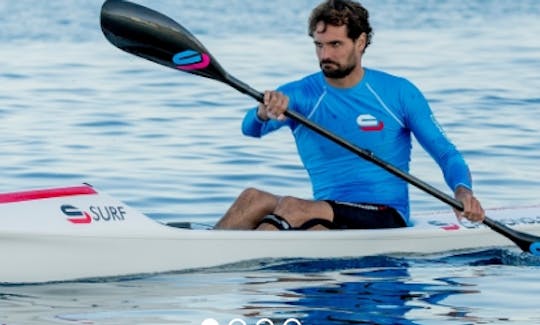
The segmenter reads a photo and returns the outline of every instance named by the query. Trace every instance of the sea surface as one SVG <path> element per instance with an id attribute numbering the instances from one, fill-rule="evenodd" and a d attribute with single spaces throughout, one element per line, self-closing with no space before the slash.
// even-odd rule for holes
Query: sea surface
<path id="1" fill-rule="evenodd" d="M 121 52 L 106 41 L 99 27 L 100 0 L 0 1 L 0 192 L 77 184 L 87 182 L 157 220 L 215 223 L 243 188 L 253 186 L 277 193 L 311 197 L 310 183 L 299 162 L 290 133 L 284 129 L 261 140 L 242 137 L 239 127 L 244 113 L 255 104 L 253 100 L 216 81 L 185 74 Z M 277 325 L 292 317 L 304 324 L 540 324 L 540 261 L 511 247 L 492 250 L 408 256 L 377 256 L 355 259 L 261 261 L 229 267 L 137 277 L 32 285 L 0 285 L 0 324 L 203 324 L 227 324 L 237 317 L 252 325 L 266 317 Z M 463 153 L 472 170 L 476 194 L 486 208 L 540 204 L 540 2 L 536 0 L 451 1 L 435 0 L 365 0 L 375 33 L 363 65 L 409 78 L 423 91 L 448 136 Z M 270 89 L 318 70 L 313 45 L 306 32 L 306 19 L 318 0 L 229 1 L 139 0 L 183 24 L 200 39 L 227 71 L 258 90 Z M 448 191 L 438 168 L 415 142 L 411 173 L 437 188 Z M 412 214 L 449 208 L 433 197 L 411 188 Z"/>

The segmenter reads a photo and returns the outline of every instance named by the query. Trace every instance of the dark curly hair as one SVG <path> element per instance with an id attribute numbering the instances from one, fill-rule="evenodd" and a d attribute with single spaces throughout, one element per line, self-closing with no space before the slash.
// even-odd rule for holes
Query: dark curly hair
<path id="1" fill-rule="evenodd" d="M 308 34 L 312 37 L 319 22 L 335 26 L 341 26 L 346 25 L 348 29 L 348 37 L 355 41 L 362 33 L 366 33 L 367 37 L 366 48 L 371 42 L 373 32 L 369 22 L 369 12 L 360 3 L 350 0 L 326 0 L 313 9 L 309 19 Z"/>

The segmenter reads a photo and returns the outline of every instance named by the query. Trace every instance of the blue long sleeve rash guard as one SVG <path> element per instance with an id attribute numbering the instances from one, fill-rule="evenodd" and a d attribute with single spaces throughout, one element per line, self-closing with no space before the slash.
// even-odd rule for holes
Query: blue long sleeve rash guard
<path id="1" fill-rule="evenodd" d="M 446 182 L 453 191 L 459 186 L 472 187 L 469 169 L 462 156 L 448 139 L 434 117 L 427 101 L 420 91 L 408 80 L 379 71 L 365 68 L 364 78 L 353 88 L 337 88 L 328 84 L 321 71 L 283 86 L 278 89 L 290 97 L 289 110 L 296 111 L 324 128 L 361 148 L 372 151 L 375 155 L 404 171 L 408 172 L 411 154 L 411 132 L 442 169 Z M 291 119 L 283 121 L 273 120 L 263 121 L 259 119 L 255 108 L 247 112 L 242 124 L 242 130 L 245 135 L 259 137 L 285 126 L 289 126 L 295 138 L 298 153 L 311 179 L 314 198 L 318 200 L 333 200 L 345 202 L 384 204 L 395 208 L 409 223 L 409 197 L 407 183 L 378 166 L 347 150 Z"/>

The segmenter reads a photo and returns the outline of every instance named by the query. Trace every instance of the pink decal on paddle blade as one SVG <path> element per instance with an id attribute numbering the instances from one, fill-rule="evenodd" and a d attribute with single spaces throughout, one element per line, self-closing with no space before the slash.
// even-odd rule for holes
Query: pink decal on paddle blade
<path id="1" fill-rule="evenodd" d="M 181 65 L 177 66 L 178 69 L 186 71 L 198 70 L 206 68 L 210 63 L 210 57 L 206 54 L 201 54 L 201 61 L 193 64 L 185 65 Z"/>

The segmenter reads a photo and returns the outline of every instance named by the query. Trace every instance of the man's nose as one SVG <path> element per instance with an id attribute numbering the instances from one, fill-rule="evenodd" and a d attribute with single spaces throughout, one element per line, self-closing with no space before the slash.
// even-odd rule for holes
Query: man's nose
<path id="1" fill-rule="evenodd" d="M 321 60 L 325 60 L 330 58 L 331 52 L 328 47 L 324 46 L 322 46 L 319 50 L 319 55 Z"/>

